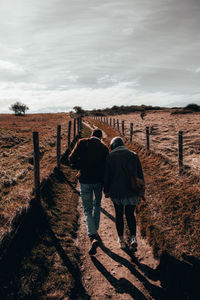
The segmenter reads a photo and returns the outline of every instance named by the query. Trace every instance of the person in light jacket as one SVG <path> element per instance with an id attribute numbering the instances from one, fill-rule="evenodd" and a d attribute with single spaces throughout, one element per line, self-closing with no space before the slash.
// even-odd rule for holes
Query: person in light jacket
<path id="1" fill-rule="evenodd" d="M 137 193 L 133 191 L 130 185 L 130 181 L 127 174 L 132 174 L 144 180 L 142 168 L 138 155 L 134 152 L 131 151 L 126 148 L 122 138 L 120 137 L 116 137 L 111 140 L 110 147 L 111 151 L 106 160 L 106 168 L 104 180 L 104 192 L 106 197 L 110 197 L 114 205 L 116 218 L 116 227 L 118 235 L 118 241 L 121 248 L 123 249 L 127 247 L 124 237 L 124 212 L 126 217 L 128 227 L 130 231 L 130 247 L 133 251 L 137 251 L 136 228 L 136 221 L 134 213 L 136 206 L 139 202 L 139 197 Z"/>

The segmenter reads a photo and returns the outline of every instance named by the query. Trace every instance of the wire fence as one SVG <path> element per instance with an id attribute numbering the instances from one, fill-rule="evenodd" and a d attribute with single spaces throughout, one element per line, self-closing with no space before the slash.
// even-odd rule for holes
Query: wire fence
<path id="1" fill-rule="evenodd" d="M 41 183 L 40 176 L 40 163 L 42 159 L 40 151 L 41 146 L 40 148 L 39 133 L 36 131 L 32 133 L 33 149 L 33 172 L 34 184 L 33 188 L 34 190 L 35 196 L 38 200 L 40 193 L 40 181 Z M 74 118 L 74 120 L 70 120 L 68 123 L 67 145 L 67 147 L 70 148 L 70 145 L 73 139 L 80 135 L 81 130 L 82 126 L 82 119 L 80 118 Z M 60 168 L 61 156 L 61 138 L 62 140 L 61 133 L 61 125 L 57 125 L 57 134 L 55 138 L 56 139 L 55 144 L 56 142 L 56 162 L 57 162 L 56 166 L 59 170 Z M 9 197 L 3 201 L 0 201 L 0 207 L 3 207 L 6 203 L 10 201 Z M 30 174 L 27 175 L 31 176 Z M 73 126 L 72 124 L 73 121 Z"/>
<path id="2" fill-rule="evenodd" d="M 35 131 L 35 132 L 32 133 L 33 141 L 33 166 L 34 164 L 33 175 L 34 179 L 33 190 L 35 198 L 35 200 L 40 200 L 41 187 L 40 170 L 40 150 L 39 133 Z M 73 133 L 72 130 L 72 121 L 71 119 L 68 123 L 68 137 L 67 135 L 68 143 L 68 148 L 70 149 L 71 144 L 76 138 L 80 136 L 81 131 L 82 127 L 82 118 L 74 118 L 73 123 Z M 57 163 L 56 167 L 60 170 L 61 162 L 61 125 L 57 126 L 56 147 L 56 159 Z M 4 201 L 0 201 L 0 208 L 3 209 L 7 203 L 9 203 L 10 199 L 5 199 Z M 4 229 L 10 225 L 12 221 L 12 215 L 4 225 L 3 227 Z M 0 239 L 2 238 L 3 234 L 0 229 Z"/>
<path id="3" fill-rule="evenodd" d="M 118 118 L 108 117 L 98 117 L 94 116 L 93 119 L 97 120 L 106 124 L 111 127 L 115 128 L 133 144 L 134 141 L 142 145 L 149 151 L 153 151 L 161 154 L 173 163 L 179 167 L 179 174 L 186 168 L 194 168 L 200 172 L 200 162 L 199 158 L 200 152 L 200 135 L 196 134 L 191 135 L 191 131 L 189 130 L 184 131 L 182 130 L 175 131 L 174 126 L 169 124 L 169 128 L 168 129 L 150 125 L 139 129 L 138 125 L 133 123 L 129 120 L 119 120 Z"/>

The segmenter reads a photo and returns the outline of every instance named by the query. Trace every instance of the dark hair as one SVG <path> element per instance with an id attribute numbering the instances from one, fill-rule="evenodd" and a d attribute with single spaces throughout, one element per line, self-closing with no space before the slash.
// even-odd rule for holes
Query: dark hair
<path id="1" fill-rule="evenodd" d="M 92 134 L 92 136 L 94 136 L 98 138 L 101 138 L 102 136 L 102 131 L 99 129 L 95 129 Z"/>
<path id="2" fill-rule="evenodd" d="M 120 137 L 114 137 L 111 141 L 110 146 L 111 150 L 112 150 L 120 146 L 124 146 L 124 142 L 122 138 Z"/>

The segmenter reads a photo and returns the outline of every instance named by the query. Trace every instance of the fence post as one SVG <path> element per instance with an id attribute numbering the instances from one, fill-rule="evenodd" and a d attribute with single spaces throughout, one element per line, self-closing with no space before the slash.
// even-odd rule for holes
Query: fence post
<path id="1" fill-rule="evenodd" d="M 146 127 L 146 145 L 148 152 L 149 150 L 149 127 Z"/>
<path id="2" fill-rule="evenodd" d="M 130 143 L 132 143 L 133 139 L 133 123 L 130 123 Z"/>
<path id="3" fill-rule="evenodd" d="M 68 123 L 68 149 L 70 147 L 71 141 L 71 123 L 72 125 L 71 119 Z"/>
<path id="4" fill-rule="evenodd" d="M 117 118 L 117 130 L 119 131 L 120 130 L 119 127 L 119 120 Z"/>
<path id="5" fill-rule="evenodd" d="M 78 135 L 80 138 L 82 126 L 82 119 L 80 116 L 78 119 Z"/>
<path id="6" fill-rule="evenodd" d="M 57 128 L 57 165 L 58 169 L 60 169 L 60 165 L 61 151 L 61 125 L 58 125 Z"/>
<path id="7" fill-rule="evenodd" d="M 34 192 L 36 200 L 40 200 L 40 174 L 39 157 L 39 137 L 38 132 L 33 132 L 33 140 L 34 154 L 33 158 L 34 164 Z"/>
<path id="8" fill-rule="evenodd" d="M 76 120 L 76 135 L 78 135 L 79 131 L 79 117 L 77 117 Z"/>
<path id="9" fill-rule="evenodd" d="M 179 149 L 179 173 L 181 173 L 183 168 L 183 131 L 179 131 L 178 133 Z"/>
<path id="10" fill-rule="evenodd" d="M 74 139 L 76 136 L 76 118 L 74 118 Z"/>
<path id="11" fill-rule="evenodd" d="M 77 117 L 77 136 L 79 133 L 79 117 Z"/>
<path id="12" fill-rule="evenodd" d="M 80 132 L 81 134 L 82 126 L 82 117 L 80 117 Z"/>
<path id="13" fill-rule="evenodd" d="M 122 135 L 125 135 L 125 132 L 124 121 L 122 121 Z"/>

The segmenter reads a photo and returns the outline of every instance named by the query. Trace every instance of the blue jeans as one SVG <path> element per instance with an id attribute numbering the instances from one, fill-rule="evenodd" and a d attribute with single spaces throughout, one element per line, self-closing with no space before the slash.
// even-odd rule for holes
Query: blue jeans
<path id="1" fill-rule="evenodd" d="M 100 217 L 101 202 L 102 194 L 102 184 L 100 183 L 94 184 L 90 184 L 80 183 L 80 193 L 81 195 L 83 208 L 85 216 L 87 230 L 88 236 L 90 236 L 97 233 L 98 227 L 99 229 Z"/>

